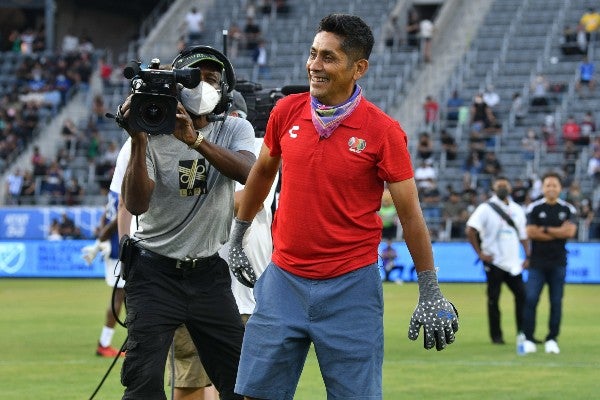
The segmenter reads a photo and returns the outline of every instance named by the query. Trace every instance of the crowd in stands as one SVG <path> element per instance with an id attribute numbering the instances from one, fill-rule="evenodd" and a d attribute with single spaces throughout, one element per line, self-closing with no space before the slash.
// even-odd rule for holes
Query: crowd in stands
<path id="1" fill-rule="evenodd" d="M 0 170 L 5 170 L 35 139 L 39 129 L 58 113 L 76 93 L 83 93 L 91 105 L 89 119 L 77 124 L 67 116 L 60 131 L 61 144 L 56 154 L 50 154 L 34 145 L 30 170 L 15 169 L 7 178 L 6 204 L 17 205 L 49 204 L 54 205 L 85 205 L 85 194 L 101 195 L 110 181 L 120 144 L 113 139 L 105 139 L 102 132 L 111 122 L 104 117 L 107 109 L 103 95 L 89 92 L 90 78 L 95 68 L 99 67 L 102 78 L 107 85 L 117 81 L 112 66 L 99 57 L 90 39 L 81 40 L 70 32 L 63 37 L 61 49 L 55 52 L 46 51 L 42 46 L 29 46 L 22 43 L 31 40 L 15 34 L 11 52 L 17 62 L 9 87 L 0 100 Z M 86 159 L 85 173 L 75 173 L 75 159 Z M 30 43 L 43 43 L 43 40 L 34 40 Z"/>
<path id="2" fill-rule="evenodd" d="M 509 177 L 513 184 L 513 199 L 524 208 L 533 201 L 541 197 L 541 175 L 551 169 L 562 175 L 564 189 L 561 197 L 576 206 L 580 220 L 578 240 L 600 240 L 600 137 L 596 124 L 596 110 L 583 110 L 577 107 L 577 100 L 595 96 L 595 65 L 588 55 L 588 50 L 598 40 L 597 35 L 600 28 L 600 14 L 591 8 L 561 45 L 564 50 L 566 42 L 577 45 L 579 50 L 567 53 L 569 57 L 576 57 L 579 61 L 574 89 L 575 103 L 569 114 L 560 116 L 556 112 L 567 89 L 565 82 L 554 82 L 542 72 L 533 75 L 531 82 L 523 81 L 529 88 L 526 100 L 521 92 L 515 92 L 511 99 L 503 99 L 489 83 L 468 98 L 455 89 L 442 106 L 433 95 L 426 95 L 423 104 L 423 124 L 414 149 L 415 176 L 424 215 L 427 220 L 434 240 L 453 240 L 465 238 L 465 223 L 475 207 L 491 195 L 491 185 L 494 178 L 509 173 L 515 174 L 516 168 L 506 169 L 499 154 L 516 149 L 497 146 L 497 138 L 510 130 L 524 132 L 519 144 L 522 167 L 518 166 L 519 173 Z M 446 187 L 440 187 L 440 169 L 449 165 L 462 173 L 460 188 L 453 179 Z M 561 162 L 551 165 L 541 165 L 539 158 L 549 154 L 559 155 Z M 582 181 L 591 182 L 591 190 L 582 191 Z M 391 219 L 387 216 L 388 232 L 397 230 L 389 227 Z M 464 137 L 454 137 L 455 133 L 465 131 Z M 536 126 L 535 121 L 542 119 L 544 123 Z M 514 116 L 514 123 L 510 123 L 510 116 Z"/>
<path id="3" fill-rule="evenodd" d="M 465 239 L 464 224 L 476 206 L 487 199 L 493 178 L 507 172 L 496 152 L 496 139 L 506 128 L 508 114 L 514 115 L 517 127 L 527 126 L 520 141 L 524 171 L 521 176 L 509 176 L 513 182 L 513 199 L 524 207 L 541 195 L 539 178 L 542 172 L 534 161 L 541 151 L 563 154 L 562 163 L 556 166 L 563 175 L 565 191 L 563 197 L 577 206 L 587 234 L 587 239 L 600 239 L 598 216 L 600 211 L 591 193 L 582 192 L 580 179 L 592 179 L 595 187 L 600 187 L 600 138 L 597 133 L 595 111 L 589 110 L 581 117 L 575 113 L 559 123 L 552 110 L 563 90 L 541 73 L 525 84 L 529 86 L 528 98 L 516 91 L 511 99 L 501 98 L 492 85 L 487 85 L 480 91 L 463 96 L 457 89 L 443 105 L 431 94 L 423 102 L 424 120 L 415 151 L 415 175 L 424 212 L 435 240 Z M 50 53 L 44 49 L 43 37 L 30 33 L 15 36 L 10 50 L 20 55 L 12 85 L 0 99 L 0 170 L 4 169 L 35 139 L 36 127 L 54 116 L 77 90 L 87 90 L 92 72 L 97 67 L 105 87 L 124 84 L 121 69 L 115 68 L 102 57 L 95 59 L 93 43 L 89 39 L 81 40 L 71 33 L 64 36 L 60 52 Z M 103 131 L 112 122 L 104 117 L 108 107 L 102 95 L 90 94 L 90 118 L 82 124 L 67 118 L 61 130 L 62 145 L 57 154 L 46 154 L 39 147 L 33 152 L 31 170 L 15 170 L 7 179 L 7 204 L 41 204 L 74 205 L 83 204 L 88 193 L 102 194 L 110 180 L 120 143 L 105 137 Z M 257 1 L 247 0 L 244 21 L 233 21 L 228 30 L 228 53 L 231 58 L 246 57 L 263 66 L 262 74 L 268 74 L 267 38 L 262 35 L 261 18 L 285 17 L 288 9 L 285 1 Z M 586 53 L 600 26 L 587 21 L 578 23 L 568 42 L 581 46 L 585 38 L 585 51 L 576 54 L 581 60 L 576 90 L 580 96 L 591 95 L 595 89 L 595 68 Z M 399 23 L 398 16 L 391 16 L 384 44 L 390 48 L 401 45 L 422 47 L 422 19 L 410 8 L 405 26 Z M 203 16 L 197 9 L 191 9 L 184 22 L 179 45 L 181 49 L 202 39 Z M 462 177 L 459 185 L 439 185 L 440 165 L 457 165 Z M 381 211 L 387 238 L 401 238 L 401 232 L 394 215 L 385 213 L 385 198 Z M 589 162 L 585 171 L 576 177 L 577 167 L 584 148 L 589 150 Z M 73 160 L 84 157 L 89 173 L 82 175 L 73 170 Z M 544 114 L 543 123 L 533 127 L 527 122 L 538 113 Z M 466 137 L 456 137 L 454 129 L 458 126 L 466 127 Z"/>

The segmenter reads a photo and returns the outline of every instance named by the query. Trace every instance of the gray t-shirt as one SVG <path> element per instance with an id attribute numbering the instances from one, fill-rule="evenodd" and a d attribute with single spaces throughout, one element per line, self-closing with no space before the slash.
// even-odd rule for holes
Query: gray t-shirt
<path id="1" fill-rule="evenodd" d="M 140 246 L 165 256 L 181 259 L 188 257 L 205 257 L 216 253 L 228 239 L 233 215 L 233 197 L 235 186 L 235 181 L 223 175 L 214 167 L 210 165 L 199 152 L 190 149 L 182 142 L 170 135 L 150 135 L 146 157 L 149 177 L 156 183 L 147 212 L 139 216 L 139 228 L 135 234 Z M 201 130 L 206 140 L 233 151 L 245 150 L 253 153 L 254 145 L 254 130 L 248 120 L 228 116 L 225 121 L 213 122 Z"/>

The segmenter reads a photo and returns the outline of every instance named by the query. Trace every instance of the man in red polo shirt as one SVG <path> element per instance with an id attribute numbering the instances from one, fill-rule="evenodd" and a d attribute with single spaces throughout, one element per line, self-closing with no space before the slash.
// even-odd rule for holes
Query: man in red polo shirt
<path id="1" fill-rule="evenodd" d="M 254 292 L 257 305 L 247 324 L 235 391 L 249 399 L 292 399 L 310 344 L 314 344 L 329 398 L 382 398 L 383 327 L 383 307 L 382 286 L 377 261 L 383 223 L 377 214 L 386 182 L 393 199 L 418 276 L 420 296 L 409 326 L 409 338 L 415 340 L 424 326 L 424 348 L 441 350 L 454 341 L 459 319 L 453 307 L 443 296 L 438 286 L 430 239 L 421 211 L 405 134 L 399 124 L 363 97 L 361 87 L 355 83 L 368 71 L 368 60 L 374 41 L 371 29 L 359 17 L 334 13 L 321 20 L 306 65 L 311 93 L 291 95 L 279 100 L 271 113 L 261 153 L 249 176 L 230 242 L 229 265 L 237 279 L 251 287 L 254 283 L 254 272 L 242 248 L 243 236 L 261 205 L 281 164 L 282 187 L 273 225 L 274 250 L 271 262 L 256 283 Z"/>

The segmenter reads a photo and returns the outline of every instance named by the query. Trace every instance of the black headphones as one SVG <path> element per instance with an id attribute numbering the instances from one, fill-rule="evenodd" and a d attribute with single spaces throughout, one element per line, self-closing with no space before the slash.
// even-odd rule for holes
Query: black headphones
<path id="1" fill-rule="evenodd" d="M 232 64 L 224 54 L 209 46 L 193 46 L 185 49 L 172 61 L 172 68 L 177 69 L 185 68 L 198 62 L 204 60 L 213 60 L 223 65 L 221 76 L 222 76 L 220 85 L 221 93 L 221 99 L 211 114 L 221 114 L 227 111 L 233 102 L 233 97 L 231 93 L 235 87 L 236 82 L 235 73 Z"/>

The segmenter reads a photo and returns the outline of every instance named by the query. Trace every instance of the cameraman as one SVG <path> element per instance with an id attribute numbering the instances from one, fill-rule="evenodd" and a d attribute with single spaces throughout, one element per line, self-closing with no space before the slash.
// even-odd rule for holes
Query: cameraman
<path id="1" fill-rule="evenodd" d="M 242 399 L 233 392 L 244 328 L 231 289 L 231 280 L 226 262 L 216 253 L 228 239 L 233 210 L 233 195 L 236 181 L 244 184 L 255 158 L 253 154 L 254 132 L 250 123 L 240 118 L 214 118 L 227 109 L 235 82 L 234 70 L 225 56 L 211 47 L 197 46 L 179 53 L 173 62 L 173 68 L 200 68 L 202 82 L 194 89 L 181 89 L 177 106 L 175 130 L 172 135 L 151 135 L 130 128 L 131 95 L 119 108 L 116 121 L 131 135 L 131 154 L 122 186 L 125 205 L 132 214 L 138 216 L 138 231 L 122 247 L 126 280 L 128 342 L 120 380 L 126 388 L 123 399 L 164 399 L 164 371 L 167 354 L 176 329 L 182 324 L 186 325 L 208 375 L 223 399 Z"/>

